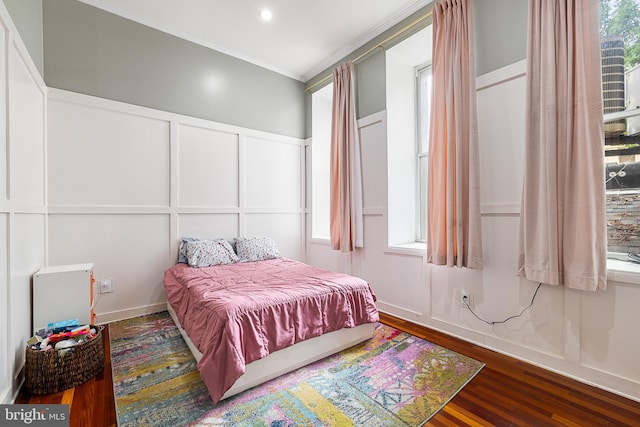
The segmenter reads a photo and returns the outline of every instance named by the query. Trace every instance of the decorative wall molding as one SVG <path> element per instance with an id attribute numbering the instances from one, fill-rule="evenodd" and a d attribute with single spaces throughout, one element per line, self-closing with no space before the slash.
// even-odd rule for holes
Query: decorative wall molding
<path id="1" fill-rule="evenodd" d="M 55 264 L 94 262 L 96 279 L 110 278 L 114 279 L 114 293 L 101 295 L 96 305 L 96 313 L 101 323 L 162 308 L 166 301 L 162 284 L 162 272 L 176 261 L 180 236 L 205 238 L 265 235 L 275 239 L 283 256 L 304 260 L 304 160 L 304 140 L 195 118 L 56 89 L 49 89 L 49 171 L 48 176 L 49 198 L 48 215 L 50 263 Z"/>
<path id="2" fill-rule="evenodd" d="M 30 291 L 31 275 L 46 263 L 46 165 L 46 87 L 4 4 L 0 1 L 0 74 L 5 77 L 0 80 L 0 128 L 4 130 L 0 134 L 0 272 L 0 332 L 0 403 L 13 403 L 24 378 L 24 344 L 31 335 L 31 302 Z"/>

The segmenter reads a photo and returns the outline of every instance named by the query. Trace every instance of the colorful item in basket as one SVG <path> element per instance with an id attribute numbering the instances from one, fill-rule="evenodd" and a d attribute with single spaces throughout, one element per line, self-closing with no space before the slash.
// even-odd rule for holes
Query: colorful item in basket
<path id="1" fill-rule="evenodd" d="M 88 334 L 91 332 L 87 329 L 81 329 L 81 330 L 74 332 L 63 332 L 51 335 L 47 338 L 49 343 L 54 343 L 64 339 L 72 338 L 77 337 Z"/>
<path id="2" fill-rule="evenodd" d="M 27 345 L 30 346 L 32 346 L 40 343 L 41 341 L 42 343 L 42 337 L 38 336 L 39 335 L 34 335 L 27 341 Z"/>
<path id="3" fill-rule="evenodd" d="M 48 329 L 52 329 L 54 333 L 65 332 L 80 326 L 79 319 L 69 319 L 65 320 L 56 322 L 48 324 Z"/>
<path id="4" fill-rule="evenodd" d="M 36 335 L 36 337 L 40 338 L 40 341 L 33 344 L 29 344 L 35 339 L 30 339 L 28 343 L 31 349 L 36 350 L 48 350 L 54 348 L 59 349 L 68 347 L 72 345 L 76 345 L 92 339 L 96 336 L 97 331 L 89 326 L 91 325 L 86 325 L 77 327 L 67 332 L 62 332 L 55 334 L 50 333 L 42 339 L 42 335 Z M 69 341 L 68 343 L 57 345 L 62 341 Z"/>
<path id="5" fill-rule="evenodd" d="M 57 350 L 60 349 L 69 348 L 74 346 L 78 344 L 79 343 L 74 340 L 61 340 L 57 342 L 54 348 Z"/>

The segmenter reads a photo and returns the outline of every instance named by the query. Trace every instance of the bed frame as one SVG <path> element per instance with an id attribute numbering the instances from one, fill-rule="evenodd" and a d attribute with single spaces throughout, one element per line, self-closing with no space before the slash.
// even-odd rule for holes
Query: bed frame
<path id="1" fill-rule="evenodd" d="M 362 342 L 372 337 L 375 327 L 375 323 L 368 323 L 352 328 L 346 328 L 304 341 L 287 348 L 274 352 L 267 356 L 246 365 L 245 372 L 223 396 L 221 400 L 227 398 L 289 372 Z M 198 350 L 181 326 L 171 305 L 167 302 L 167 309 L 197 362 L 201 359 L 202 355 Z"/>

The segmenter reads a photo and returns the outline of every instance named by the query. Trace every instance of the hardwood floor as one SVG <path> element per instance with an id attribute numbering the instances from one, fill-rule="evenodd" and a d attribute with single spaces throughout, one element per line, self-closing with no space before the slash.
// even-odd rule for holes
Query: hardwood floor
<path id="1" fill-rule="evenodd" d="M 429 421 L 428 426 L 622 426 L 640 426 L 640 403 L 579 382 L 518 360 L 409 322 L 381 313 L 381 322 L 483 362 L 487 365 L 437 414 Z"/>
<path id="2" fill-rule="evenodd" d="M 105 362 L 103 371 L 93 378 L 75 387 L 57 393 L 46 395 L 31 395 L 22 390 L 14 403 L 18 404 L 28 403 L 33 404 L 70 404 L 70 427 L 84 427 L 117 426 L 110 355 L 109 329 L 107 325 L 102 332 L 104 342 Z"/>
<path id="3" fill-rule="evenodd" d="M 474 379 L 468 384 L 439 412 L 428 422 L 429 426 L 640 426 L 640 403 L 619 396 L 449 336 L 409 322 L 381 313 L 382 322 L 485 363 L 486 365 Z M 21 392 L 15 403 L 65 403 L 70 405 L 71 426 L 116 426 L 108 332 L 108 326 L 103 332 L 105 343 L 105 370 L 94 378 L 72 389 L 45 396 L 32 396 Z"/>

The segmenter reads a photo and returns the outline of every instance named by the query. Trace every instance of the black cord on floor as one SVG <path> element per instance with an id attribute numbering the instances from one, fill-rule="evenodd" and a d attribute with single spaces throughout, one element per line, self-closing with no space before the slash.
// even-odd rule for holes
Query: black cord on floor
<path id="1" fill-rule="evenodd" d="M 533 305 L 536 296 L 539 290 L 543 283 L 539 283 L 537 288 L 532 297 L 531 302 L 528 306 L 523 309 L 518 315 L 514 315 L 500 321 L 488 321 L 483 319 L 477 315 L 469 305 L 467 302 L 465 305 L 474 316 L 478 319 L 483 322 L 491 325 L 500 324 L 504 323 L 514 318 L 520 317 L 523 313 Z"/>

